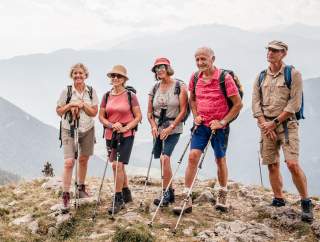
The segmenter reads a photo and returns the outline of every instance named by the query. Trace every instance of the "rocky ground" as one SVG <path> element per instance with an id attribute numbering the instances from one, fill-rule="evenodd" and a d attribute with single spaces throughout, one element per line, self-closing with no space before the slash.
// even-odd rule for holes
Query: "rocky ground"
<path id="1" fill-rule="evenodd" d="M 281 208 L 273 208 L 268 205 L 272 198 L 272 194 L 269 190 L 255 186 L 244 186 L 231 180 L 228 184 L 230 208 L 228 213 L 223 213 L 214 210 L 213 206 L 215 202 L 217 190 L 214 180 L 198 181 L 192 195 L 194 200 L 193 213 L 183 216 L 176 234 L 171 233 L 178 218 L 172 214 L 170 208 L 164 208 L 158 213 L 152 228 L 148 226 L 156 208 L 151 201 L 160 193 L 161 185 L 159 180 L 151 180 L 146 193 L 143 192 L 144 177 L 131 177 L 130 182 L 135 202 L 126 205 L 125 209 L 115 216 L 115 220 L 111 220 L 105 211 L 111 202 L 113 183 L 110 179 L 105 180 L 102 195 L 102 200 L 97 212 L 97 216 L 95 221 L 91 219 L 95 203 L 100 180 L 96 178 L 91 178 L 87 181 L 92 198 L 81 201 L 81 206 L 76 212 L 74 207 L 69 215 L 59 214 L 61 190 L 61 180 L 57 178 L 40 178 L 30 182 L 13 185 L 0 186 L 0 241 L 115 241 L 119 242 L 132 241 L 148 242 L 155 241 L 165 242 L 172 241 L 202 241 L 206 242 L 217 241 L 227 241 L 231 242 L 242 241 L 293 241 L 297 242 L 320 241 L 320 199 L 314 196 L 313 201 L 315 205 L 315 221 L 311 224 L 300 222 L 300 205 L 298 196 L 286 193 L 288 206 Z M 175 183 L 176 194 L 181 194 L 183 187 L 183 180 L 179 179 Z M 182 196 L 177 196 L 178 204 Z M 142 199 L 144 203 L 140 206 Z"/>

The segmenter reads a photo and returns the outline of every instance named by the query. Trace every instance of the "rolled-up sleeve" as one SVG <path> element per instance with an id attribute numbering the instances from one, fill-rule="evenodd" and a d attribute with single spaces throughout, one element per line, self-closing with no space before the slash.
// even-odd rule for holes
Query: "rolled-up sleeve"
<path id="1" fill-rule="evenodd" d="M 99 104 L 99 102 L 97 94 L 95 90 L 93 88 L 92 95 L 92 106 L 95 106 Z"/>
<path id="2" fill-rule="evenodd" d="M 294 69 L 292 71 L 292 81 L 291 85 L 290 98 L 287 105 L 284 110 L 286 112 L 293 113 L 293 114 L 299 111 L 302 103 L 302 93 L 303 87 L 301 73 L 298 71 Z"/>
<path id="3" fill-rule="evenodd" d="M 57 106 L 61 107 L 65 105 L 66 105 L 67 94 L 67 90 L 63 90 L 61 93 L 59 98 L 57 102 Z"/>
<path id="4" fill-rule="evenodd" d="M 256 118 L 260 116 L 263 116 L 263 113 L 261 105 L 261 101 L 262 101 L 260 93 L 260 87 L 258 85 L 258 80 L 259 76 L 257 76 L 254 82 L 253 88 L 252 99 L 252 107 L 253 117 Z"/>

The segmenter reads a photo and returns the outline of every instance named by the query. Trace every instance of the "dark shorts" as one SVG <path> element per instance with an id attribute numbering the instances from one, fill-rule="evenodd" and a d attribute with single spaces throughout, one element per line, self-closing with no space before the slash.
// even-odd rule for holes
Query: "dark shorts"
<path id="1" fill-rule="evenodd" d="M 221 158 L 225 157 L 228 143 L 228 139 L 230 128 L 228 127 L 224 129 L 217 129 L 211 140 L 211 145 L 214 151 L 215 157 L 217 158 Z M 200 125 L 196 130 L 193 136 L 192 135 L 191 145 L 191 149 L 197 149 L 203 151 L 208 143 L 211 132 L 210 128 L 204 125 Z"/>
<path id="2" fill-rule="evenodd" d="M 120 140 L 120 145 L 119 154 L 120 152 L 119 162 L 121 162 L 124 164 L 128 164 L 129 162 L 130 157 L 134 141 L 134 136 L 124 137 L 126 138 L 121 137 Z M 116 143 L 111 142 L 111 140 L 106 140 L 106 143 L 110 159 L 109 158 L 110 162 L 115 161 L 117 158 L 117 150 Z"/>
<path id="3" fill-rule="evenodd" d="M 180 135 L 181 134 L 177 133 L 175 134 L 169 135 L 164 141 L 164 147 L 162 151 L 162 140 L 159 139 L 161 138 L 157 138 L 156 141 L 154 148 L 154 158 L 156 159 L 160 158 L 161 153 L 170 157 L 179 139 Z"/>

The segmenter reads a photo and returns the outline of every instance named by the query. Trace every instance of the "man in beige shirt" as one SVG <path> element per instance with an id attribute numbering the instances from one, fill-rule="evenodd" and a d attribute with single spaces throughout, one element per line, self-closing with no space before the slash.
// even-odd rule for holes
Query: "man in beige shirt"
<path id="1" fill-rule="evenodd" d="M 308 195 L 306 177 L 299 164 L 299 148 L 298 121 L 295 114 L 300 110 L 302 103 L 302 80 L 300 72 L 291 66 L 286 66 L 283 61 L 288 51 L 288 45 L 280 41 L 271 41 L 267 47 L 267 60 L 269 63 L 267 70 L 261 72 L 256 79 L 253 87 L 252 104 L 253 117 L 257 119 L 261 134 L 260 148 L 263 164 L 268 165 L 270 183 L 274 194 L 274 197 L 271 205 L 277 207 L 285 206 L 284 196 L 282 190 L 283 184 L 280 169 L 280 148 L 282 148 L 287 166 L 292 176 L 293 181 L 301 197 L 301 202 L 302 212 L 301 219 L 310 223 L 313 219 L 313 209 L 311 201 Z M 288 85 L 288 75 L 291 79 L 291 86 Z"/>

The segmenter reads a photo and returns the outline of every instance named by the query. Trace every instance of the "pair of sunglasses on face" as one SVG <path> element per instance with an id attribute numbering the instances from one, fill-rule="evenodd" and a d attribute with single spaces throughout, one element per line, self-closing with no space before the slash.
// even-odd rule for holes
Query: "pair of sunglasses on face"
<path id="1" fill-rule="evenodd" d="M 113 73 L 109 75 L 111 76 L 110 77 L 113 79 L 115 78 L 120 79 L 125 77 L 119 74 Z"/>
<path id="2" fill-rule="evenodd" d="M 277 53 L 281 51 L 281 50 L 278 49 L 268 48 L 268 51 L 275 53 Z"/>
<path id="3" fill-rule="evenodd" d="M 161 70 L 166 70 L 166 65 L 162 64 L 160 65 L 158 65 L 154 68 L 155 72 L 159 72 Z"/>

